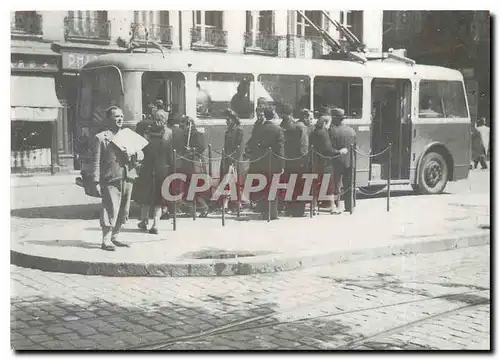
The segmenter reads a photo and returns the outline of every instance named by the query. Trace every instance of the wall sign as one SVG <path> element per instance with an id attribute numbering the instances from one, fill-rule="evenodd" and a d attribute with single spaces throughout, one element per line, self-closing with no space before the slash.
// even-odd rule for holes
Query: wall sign
<path id="1" fill-rule="evenodd" d="M 63 69 L 78 70 L 82 68 L 86 64 L 91 61 L 96 59 L 100 54 L 83 53 L 67 52 L 62 52 L 62 65 Z"/>
<path id="2" fill-rule="evenodd" d="M 35 60 L 31 59 L 29 60 L 25 60 L 21 59 L 17 60 L 11 59 L 11 70 L 20 71 L 31 71 L 54 72 L 58 72 L 59 68 L 56 60 Z"/>

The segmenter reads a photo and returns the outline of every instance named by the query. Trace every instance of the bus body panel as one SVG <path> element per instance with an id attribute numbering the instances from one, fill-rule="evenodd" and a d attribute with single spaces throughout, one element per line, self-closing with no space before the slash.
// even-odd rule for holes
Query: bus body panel
<path id="1" fill-rule="evenodd" d="M 467 119 L 442 119 L 419 119 L 413 122 L 412 127 L 412 155 L 410 171 L 410 179 L 412 183 L 416 183 L 418 174 L 418 165 L 420 160 L 434 144 L 439 144 L 444 146 L 447 150 L 452 158 L 453 168 L 448 170 L 453 174 L 451 181 L 457 181 L 468 177 L 471 152 L 470 143 L 470 121 Z M 452 121 L 454 123 L 445 123 Z"/>

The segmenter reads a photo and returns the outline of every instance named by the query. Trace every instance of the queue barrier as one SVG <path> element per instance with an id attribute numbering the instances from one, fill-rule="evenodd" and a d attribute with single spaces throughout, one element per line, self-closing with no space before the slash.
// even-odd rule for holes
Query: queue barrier
<path id="1" fill-rule="evenodd" d="M 390 183 L 392 163 L 392 142 L 387 147 L 376 154 L 366 153 L 362 151 L 352 144 L 349 147 L 350 163 L 355 165 L 351 166 L 350 186 L 343 190 L 339 194 L 334 194 L 338 199 L 350 192 L 351 200 L 351 205 L 350 214 L 352 215 L 356 200 L 356 190 L 366 196 L 374 196 L 379 194 L 383 191 L 387 191 L 386 211 L 390 211 L 390 201 L 391 185 Z M 272 162 L 273 156 L 284 161 L 297 161 L 305 158 L 309 156 L 309 167 L 312 173 L 314 168 L 315 155 L 333 162 L 333 160 L 339 158 L 342 154 L 331 156 L 326 156 L 316 151 L 313 146 L 310 146 L 308 152 L 296 158 L 287 158 L 273 152 L 270 147 L 266 150 L 264 154 L 254 159 L 239 159 L 233 157 L 241 151 L 239 147 L 230 154 L 226 154 L 224 148 L 219 151 L 212 149 L 211 144 L 208 144 L 208 157 L 201 154 L 196 154 L 196 149 L 191 149 L 187 157 L 177 154 L 176 150 L 173 151 L 173 167 L 177 170 L 177 161 L 181 160 L 194 163 L 199 163 L 208 160 L 208 174 L 211 178 L 213 173 L 212 164 L 213 161 L 221 161 L 223 169 L 228 158 L 234 163 L 254 163 L 268 157 L 268 167 L 269 173 L 272 173 Z M 371 158 L 380 156 L 388 151 L 389 153 L 387 159 L 388 170 L 387 183 L 386 187 L 374 193 L 368 193 L 360 188 L 356 188 L 356 164 L 357 158 L 355 154 Z M 237 217 L 240 217 L 241 202 L 239 178 L 237 175 L 237 191 L 238 191 L 236 204 L 237 208 Z M 177 231 L 177 202 L 173 201 L 173 230 Z M 222 203 L 221 223 L 224 227 L 226 220 L 225 205 L 226 196 L 222 195 Z M 192 213 L 192 218 L 196 221 L 196 194 L 193 200 Z M 268 216 L 267 221 L 270 222 L 271 212 L 271 200 L 268 199 Z M 310 218 L 314 217 L 314 197 L 310 207 Z M 211 153 L 214 152 L 221 156 L 218 158 L 214 158 Z M 279 196 L 276 201 L 279 202 Z M 354 191 L 349 190 L 354 189 Z"/>

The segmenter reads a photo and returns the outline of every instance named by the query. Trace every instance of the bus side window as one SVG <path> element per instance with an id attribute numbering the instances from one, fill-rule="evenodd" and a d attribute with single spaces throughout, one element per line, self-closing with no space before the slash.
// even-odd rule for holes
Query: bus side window
<path id="1" fill-rule="evenodd" d="M 300 111 L 303 109 L 310 109 L 310 80 L 309 76 L 297 75 L 277 75 L 263 74 L 258 76 L 257 89 L 261 92 L 257 94 L 259 98 L 265 98 L 268 104 L 274 106 L 278 115 L 282 118 L 283 109 L 285 104 L 291 105 L 293 109 L 293 113 L 294 117 L 299 117 Z"/>
<path id="2" fill-rule="evenodd" d="M 420 105 L 419 116 L 427 118 L 436 117 L 444 117 L 448 118 L 457 117 L 467 117 L 467 112 L 464 89 L 461 81 L 446 81 L 426 80 L 420 82 Z"/>
<path id="3" fill-rule="evenodd" d="M 225 118 L 224 111 L 229 108 L 236 112 L 241 119 L 249 119 L 253 118 L 255 95 L 253 89 L 253 76 L 250 74 L 209 73 L 198 73 L 197 78 L 197 102 L 196 107 L 197 113 L 197 117 L 206 119 L 215 118 Z"/>
<path id="4" fill-rule="evenodd" d="M 321 111 L 322 108 L 327 107 L 331 108 L 336 107 L 344 109 L 348 118 L 358 119 L 362 117 L 362 106 L 363 86 L 361 78 L 335 77 L 329 77 L 319 76 L 315 78 L 314 87 L 314 103 L 315 111 Z"/>

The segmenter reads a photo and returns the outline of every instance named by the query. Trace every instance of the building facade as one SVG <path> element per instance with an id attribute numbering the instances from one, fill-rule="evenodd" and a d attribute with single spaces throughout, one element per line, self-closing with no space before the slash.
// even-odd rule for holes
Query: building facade
<path id="1" fill-rule="evenodd" d="M 479 117 L 485 117 L 489 123 L 491 115 L 490 94 L 490 49 L 491 45 L 490 30 L 490 11 L 384 11 L 383 20 L 384 25 L 383 38 L 383 47 L 385 51 L 391 48 L 406 49 L 406 55 L 421 64 L 438 65 L 453 68 L 461 71 L 464 77 L 472 121 Z"/>
<path id="2" fill-rule="evenodd" d="M 198 10 L 194 11 L 161 10 L 119 11 L 20 11 L 11 13 L 11 65 L 12 171 L 24 171 L 45 170 L 60 171 L 78 169 L 77 155 L 82 144 L 75 138 L 78 72 L 86 63 L 102 54 L 126 51 L 117 44 L 129 41 L 134 33 L 134 41 L 155 41 L 171 51 L 211 51 L 281 57 L 317 58 L 329 52 L 329 47 L 314 28 L 295 11 L 280 10 L 250 11 L 239 10 L 217 11 Z M 382 49 L 383 11 L 352 11 L 326 10 L 329 17 L 338 21 L 350 29 L 372 51 L 379 53 Z M 326 31 L 334 38 L 343 41 L 342 37 L 321 11 L 305 11 L 306 16 L 318 27 Z M 144 31 L 132 31 L 138 27 Z"/>

